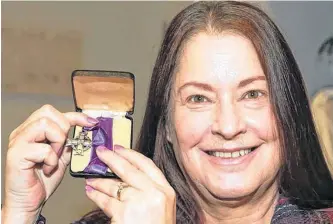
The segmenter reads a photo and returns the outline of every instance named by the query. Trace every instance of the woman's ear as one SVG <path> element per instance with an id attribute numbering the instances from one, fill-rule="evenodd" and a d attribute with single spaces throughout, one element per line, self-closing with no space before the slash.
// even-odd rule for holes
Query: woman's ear
<path id="1" fill-rule="evenodd" d="M 167 140 L 171 145 L 172 140 L 171 142 L 170 128 L 168 125 L 164 128 L 166 128 L 166 136 Z"/>
<path id="2" fill-rule="evenodd" d="M 176 137 L 171 135 L 175 135 L 174 129 L 173 128 L 174 126 L 172 117 L 171 117 L 173 113 L 171 113 L 171 109 L 169 107 L 168 109 L 168 116 L 166 116 L 165 121 L 166 121 L 165 124 L 165 128 L 167 141 L 171 144 L 172 144 L 172 139 L 175 139 L 172 137 Z"/>

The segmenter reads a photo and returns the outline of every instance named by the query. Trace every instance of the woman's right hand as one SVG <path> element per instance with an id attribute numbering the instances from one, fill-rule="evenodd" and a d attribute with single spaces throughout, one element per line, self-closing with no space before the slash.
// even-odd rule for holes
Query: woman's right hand
<path id="1" fill-rule="evenodd" d="M 5 187 L 4 204 L 2 210 L 2 215 L 3 223 L 33 223 L 39 211 L 44 203 L 52 194 L 56 189 L 62 180 L 70 160 L 71 149 L 63 146 L 66 140 L 71 126 L 94 126 L 98 121 L 82 113 L 77 112 L 61 113 L 53 107 L 49 105 L 45 105 L 35 112 L 23 123 L 12 132 L 9 138 L 9 147 L 6 160 Z"/>

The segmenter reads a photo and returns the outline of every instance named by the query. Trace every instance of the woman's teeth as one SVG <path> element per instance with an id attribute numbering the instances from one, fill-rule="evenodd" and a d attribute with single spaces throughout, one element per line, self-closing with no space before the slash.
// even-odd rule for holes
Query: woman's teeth
<path id="1" fill-rule="evenodd" d="M 209 154 L 216 157 L 229 158 L 235 158 L 249 154 L 250 152 L 254 150 L 254 148 L 250 148 L 252 149 L 248 149 L 232 152 L 219 152 L 213 151 L 209 152 Z"/>

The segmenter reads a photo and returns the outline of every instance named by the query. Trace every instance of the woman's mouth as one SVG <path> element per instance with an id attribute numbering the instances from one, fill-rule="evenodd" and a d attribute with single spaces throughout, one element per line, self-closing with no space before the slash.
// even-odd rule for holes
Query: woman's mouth
<path id="1" fill-rule="evenodd" d="M 257 146 L 253 147 L 236 149 L 220 149 L 203 151 L 203 155 L 207 156 L 203 156 L 209 161 L 220 166 L 226 167 L 230 166 L 234 167 L 235 166 L 239 167 L 241 169 L 247 167 L 254 158 L 257 153 L 259 147 L 261 146 Z"/>
<path id="2" fill-rule="evenodd" d="M 207 151 L 206 153 L 212 156 L 224 158 L 236 158 L 244 156 L 250 153 L 256 149 L 256 147 L 254 147 L 247 149 L 243 149 L 236 151 L 230 152 L 214 151 Z"/>

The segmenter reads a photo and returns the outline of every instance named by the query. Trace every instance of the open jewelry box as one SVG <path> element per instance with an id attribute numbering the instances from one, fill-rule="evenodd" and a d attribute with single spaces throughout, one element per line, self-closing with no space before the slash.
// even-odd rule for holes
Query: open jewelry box
<path id="1" fill-rule="evenodd" d="M 70 174 L 75 177 L 116 177 L 104 163 L 97 158 L 96 149 L 98 145 L 103 145 L 112 150 L 115 145 L 120 145 L 126 148 L 132 148 L 133 120 L 131 116 L 134 112 L 135 94 L 135 80 L 134 75 L 128 72 L 112 71 L 86 70 L 77 70 L 72 73 L 72 82 L 73 94 L 76 111 L 85 113 L 89 116 L 100 120 L 100 123 L 91 128 L 75 126 L 74 131 L 74 140 L 86 143 L 92 142 L 87 148 L 84 144 L 78 144 L 72 151 L 70 167 Z"/>

